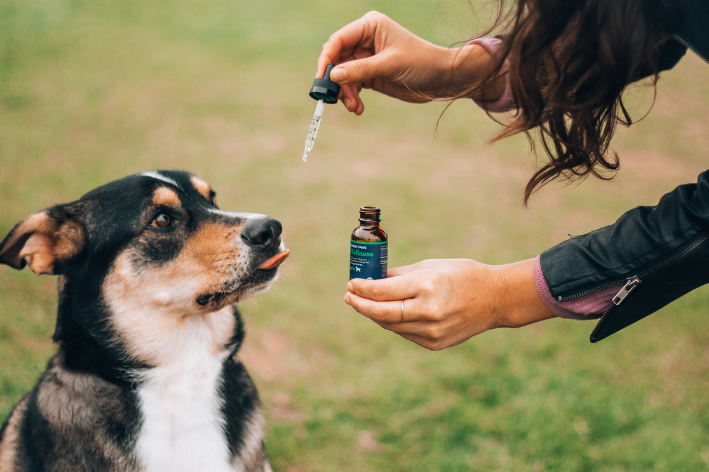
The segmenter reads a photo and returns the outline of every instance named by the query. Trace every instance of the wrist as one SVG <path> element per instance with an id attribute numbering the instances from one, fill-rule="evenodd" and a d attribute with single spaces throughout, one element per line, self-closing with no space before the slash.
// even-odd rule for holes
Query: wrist
<path id="1" fill-rule="evenodd" d="M 505 71 L 501 71 L 495 74 L 487 85 L 483 87 L 483 81 L 490 71 L 496 64 L 496 60 L 490 52 L 479 44 L 471 44 L 455 49 L 448 49 L 448 62 L 447 69 L 444 73 L 449 77 L 449 98 L 458 97 L 463 94 L 463 98 L 468 98 L 476 100 L 495 101 L 502 97 L 506 88 Z"/>
<path id="2" fill-rule="evenodd" d="M 467 88 L 471 86 L 470 77 L 464 77 L 470 73 L 467 63 L 465 70 L 460 70 L 461 57 L 458 53 L 459 49 L 454 49 L 437 46 L 434 46 L 435 50 L 432 56 L 435 60 L 431 69 L 435 75 L 432 81 L 435 85 L 432 89 L 434 95 L 439 99 L 451 99 L 463 93 Z"/>
<path id="3" fill-rule="evenodd" d="M 505 327 L 516 328 L 556 316 L 543 301 L 537 290 L 534 275 L 534 267 L 535 258 L 496 267 L 498 274 L 496 291 L 499 295 L 500 299 L 496 306 L 497 310 L 496 316 L 498 321 L 498 327 Z"/>

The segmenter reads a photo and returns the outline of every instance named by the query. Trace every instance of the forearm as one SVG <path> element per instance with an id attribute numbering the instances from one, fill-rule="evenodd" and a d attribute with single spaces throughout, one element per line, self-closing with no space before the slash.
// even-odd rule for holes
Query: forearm
<path id="1" fill-rule="evenodd" d="M 500 294 L 501 300 L 495 304 L 499 310 L 498 317 L 500 327 L 521 327 L 539 321 L 551 318 L 556 316 L 543 301 L 537 289 L 534 274 L 535 259 L 529 259 L 520 262 L 499 266 L 496 269 L 499 287 L 496 292 Z"/>
<path id="2" fill-rule="evenodd" d="M 448 96 L 442 98 L 459 98 L 462 93 L 464 97 L 478 100 L 495 101 L 501 99 L 506 90 L 507 84 L 504 70 L 498 71 L 494 74 L 489 74 L 492 68 L 496 66 L 496 59 L 487 49 L 479 44 L 469 44 L 460 48 L 454 49 L 446 49 L 447 55 L 448 70 L 444 72 L 449 74 L 449 85 L 446 91 Z M 490 82 L 483 85 L 483 81 L 487 76 L 491 76 Z"/>

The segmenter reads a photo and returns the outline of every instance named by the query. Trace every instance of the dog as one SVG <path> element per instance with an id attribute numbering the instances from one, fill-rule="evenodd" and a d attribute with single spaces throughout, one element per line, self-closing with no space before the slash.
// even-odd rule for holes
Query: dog
<path id="1" fill-rule="evenodd" d="M 278 276 L 279 266 L 289 254 L 281 240 L 281 223 L 264 215 L 222 211 L 217 207 L 214 192 L 205 180 L 184 171 L 152 171 L 125 177 L 91 191 L 75 202 L 57 205 L 23 219 L 0 243 L 0 262 L 21 270 L 26 265 L 37 274 L 57 275 L 59 296 L 56 327 L 53 339 L 58 348 L 35 388 L 16 405 L 0 431 L 0 472 L 39 471 L 156 471 L 271 472 L 264 448 L 264 421 L 260 400 L 250 376 L 235 356 L 244 338 L 243 322 L 234 304 L 267 290 Z"/>

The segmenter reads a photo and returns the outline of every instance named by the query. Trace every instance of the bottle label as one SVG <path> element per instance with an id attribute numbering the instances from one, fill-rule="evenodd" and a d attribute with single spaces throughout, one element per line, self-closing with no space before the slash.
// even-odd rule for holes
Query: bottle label
<path id="1" fill-rule="evenodd" d="M 387 278 L 388 242 L 364 242 L 351 240 L 350 259 L 350 279 L 359 278 L 374 280 Z"/>

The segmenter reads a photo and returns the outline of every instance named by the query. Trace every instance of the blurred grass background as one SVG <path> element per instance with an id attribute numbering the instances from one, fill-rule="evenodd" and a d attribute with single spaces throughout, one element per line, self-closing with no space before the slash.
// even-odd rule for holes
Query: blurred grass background
<path id="1" fill-rule="evenodd" d="M 653 113 L 614 140 L 624 168 L 614 183 L 588 181 L 577 187 L 550 186 L 532 200 L 530 210 L 521 207 L 521 192 L 536 163 L 522 137 L 486 146 L 498 127 L 469 101 L 454 104 L 433 132 L 444 104 L 410 105 L 365 93 L 365 116 L 351 116 L 340 107 L 327 107 L 316 146 L 307 165 L 299 160 L 315 103 L 307 96 L 321 44 L 335 30 L 372 9 L 382 11 L 422 37 L 444 46 L 471 37 L 488 19 L 484 13 L 475 18 L 465 0 L 406 0 L 338 2 L 319 0 L 245 2 L 233 0 L 0 0 L 0 233 L 4 235 L 22 217 L 52 204 L 74 200 L 93 187 L 128 174 L 155 168 L 184 168 L 211 180 L 223 209 L 270 214 L 284 222 L 286 242 L 293 252 L 277 285 L 268 293 L 241 305 L 249 331 L 241 356 L 257 382 L 267 411 L 267 450 L 275 471 L 289 471 L 700 471 L 709 468 L 709 290 L 703 288 L 595 346 L 587 342 L 594 323 L 553 320 L 522 329 L 488 332 L 458 347 L 431 353 L 377 327 L 342 303 L 348 271 L 348 239 L 362 204 L 380 205 L 383 210 L 383 226 L 390 234 L 390 267 L 430 258 L 465 257 L 496 264 L 532 257 L 571 234 L 581 234 L 614 221 L 625 209 L 654 202 L 677 185 L 693 181 L 706 166 L 709 131 L 705 106 L 709 101 L 709 68 L 691 54 L 661 80 Z M 0 278 L 0 422 L 35 383 L 51 354 L 56 300 L 54 279 L 1 267 Z M 630 97 L 635 116 L 640 117 L 651 106 L 652 90 L 640 88 Z"/>

